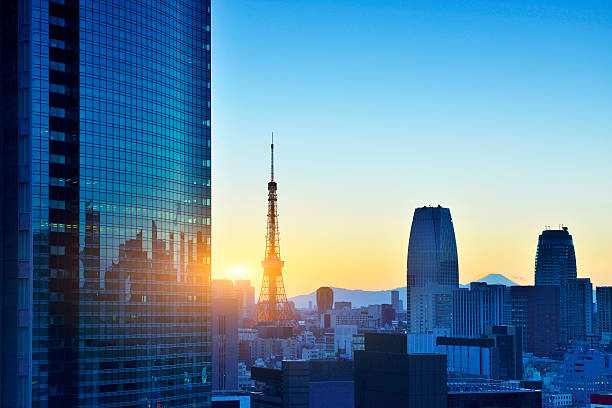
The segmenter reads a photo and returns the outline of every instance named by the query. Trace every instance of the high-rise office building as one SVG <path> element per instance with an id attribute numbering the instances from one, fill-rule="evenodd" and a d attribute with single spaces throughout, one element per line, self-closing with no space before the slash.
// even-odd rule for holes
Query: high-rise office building
<path id="1" fill-rule="evenodd" d="M 607 336 L 612 336 L 612 286 L 606 287 L 597 287 L 596 290 L 597 318 L 598 317 L 598 334 L 601 339 L 603 333 L 607 333 Z"/>
<path id="2" fill-rule="evenodd" d="M 489 326 L 500 326 L 506 324 L 510 321 L 510 316 L 506 316 L 509 309 L 507 305 L 510 301 L 510 288 L 503 285 L 489 285 L 483 282 L 472 282 L 469 289 L 465 288 L 460 288 L 453 291 L 452 336 L 477 337 L 486 334 Z"/>
<path id="3" fill-rule="evenodd" d="M 316 292 L 316 296 L 317 310 L 319 314 L 325 313 L 327 311 L 331 310 L 333 305 L 333 292 L 332 288 L 328 287 L 320 287 Z"/>
<path id="4" fill-rule="evenodd" d="M 575 251 L 572 237 L 569 233 L 567 227 L 564 227 L 560 230 L 544 230 L 539 237 L 535 265 L 535 286 L 558 286 L 560 298 L 560 332 L 561 340 L 564 344 L 571 340 L 568 336 L 569 327 L 567 296 L 567 282 L 577 278 L 577 272 Z"/>
<path id="5" fill-rule="evenodd" d="M 523 343 L 523 350 L 540 357 L 550 356 L 560 345 L 560 310 L 559 286 L 511 286 L 510 291 L 511 305 L 511 325 L 522 328 Z"/>
<path id="6" fill-rule="evenodd" d="M 410 235 L 407 260 L 407 321 L 411 332 L 425 332 L 437 329 L 451 329 L 452 291 L 458 287 L 458 260 L 454 229 L 449 209 L 438 206 L 417 208 L 414 213 Z"/>
<path id="7" fill-rule="evenodd" d="M 212 390 L 238 390 L 238 328 L 241 296 L 231 280 L 220 280 L 212 280 L 212 369 Z"/>
<path id="8" fill-rule="evenodd" d="M 152 1 L 23 0 L 3 2 L 0 24 L 0 181 L 0 232 L 1 337 L 0 405 L 4 407 L 31 407 L 208 406 L 210 386 L 210 0 Z"/>
<path id="9" fill-rule="evenodd" d="M 240 312 L 240 316 L 242 320 L 241 327 L 246 327 L 249 320 L 254 309 L 255 303 L 255 288 L 251 284 L 251 280 L 235 280 L 235 288 L 238 293 L 239 299 Z"/>
<path id="10" fill-rule="evenodd" d="M 578 278 L 567 281 L 567 300 L 568 340 L 587 340 L 594 334 L 592 330 L 593 300 L 592 285 L 589 278 Z"/>
<path id="11" fill-rule="evenodd" d="M 394 290 L 392 291 L 391 292 L 391 304 L 396 313 L 396 315 L 403 312 L 403 303 L 401 299 L 400 298 L 400 293 L 398 290 Z"/>
<path id="12" fill-rule="evenodd" d="M 576 278 L 577 274 L 575 250 L 572 237 L 569 233 L 567 227 L 564 227 L 560 230 L 544 230 L 539 237 L 536 258 L 535 277 L 536 285 L 553 285 L 558 286 L 560 282 Z"/>

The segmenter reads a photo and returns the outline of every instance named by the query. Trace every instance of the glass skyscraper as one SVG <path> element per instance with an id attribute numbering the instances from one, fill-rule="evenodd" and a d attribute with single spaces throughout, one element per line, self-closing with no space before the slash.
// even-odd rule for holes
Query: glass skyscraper
<path id="1" fill-rule="evenodd" d="M 149 407 L 210 406 L 210 0 L 8 0 L 3 2 L 0 24 L 0 96 L 1 105 L 0 132 L 0 288 L 2 307 L 0 322 L 0 405 L 4 407 L 135 406 Z"/>
<path id="2" fill-rule="evenodd" d="M 559 230 L 544 230 L 539 237 L 538 242 L 535 265 L 535 286 L 558 286 L 560 295 L 560 338 L 562 343 L 568 343 L 571 339 L 570 332 L 577 332 L 581 330 L 575 329 L 570 330 L 569 325 L 575 325 L 576 322 L 570 322 L 569 317 L 574 311 L 568 309 L 569 302 L 568 291 L 569 286 L 577 277 L 577 272 L 575 251 L 572 236 L 569 234 L 567 226 Z"/>
<path id="3" fill-rule="evenodd" d="M 450 334 L 452 307 L 452 291 L 458 287 L 458 257 L 453 224 L 449 208 L 438 207 L 424 207 L 415 209 L 410 234 L 407 259 L 407 318 L 410 332 L 426 332 L 438 329 L 447 330 Z"/>
<path id="4" fill-rule="evenodd" d="M 576 278 L 577 274 L 576 259 L 574 246 L 572 236 L 569 234 L 567 226 L 560 230 L 544 230 L 539 237 L 536 257 L 535 274 L 535 281 L 536 285 L 557 285 L 561 282 Z"/>

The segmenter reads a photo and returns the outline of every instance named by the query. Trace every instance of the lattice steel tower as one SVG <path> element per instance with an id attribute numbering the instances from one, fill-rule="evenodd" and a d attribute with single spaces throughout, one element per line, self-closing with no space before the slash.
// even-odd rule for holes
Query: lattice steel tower
<path id="1" fill-rule="evenodd" d="M 274 149 L 273 136 L 272 134 L 271 153 L 271 179 L 268 185 L 268 203 L 266 243 L 265 258 L 262 263 L 264 271 L 260 295 L 256 306 L 253 320 L 256 325 L 269 324 L 282 326 L 293 325 L 295 321 L 285 293 L 282 271 L 284 263 L 281 259 L 280 255 L 277 204 L 277 184 L 274 180 Z"/>

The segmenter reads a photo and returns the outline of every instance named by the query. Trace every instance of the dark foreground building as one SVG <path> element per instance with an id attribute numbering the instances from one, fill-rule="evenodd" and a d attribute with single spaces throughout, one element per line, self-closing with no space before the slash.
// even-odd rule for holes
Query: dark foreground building
<path id="1" fill-rule="evenodd" d="M 354 361 L 355 365 L 355 408 L 393 407 L 416 408 L 446 408 L 446 356 L 441 354 L 407 354 L 406 335 L 392 334 L 379 334 L 365 333 L 365 351 L 355 351 Z"/>
<path id="2" fill-rule="evenodd" d="M 510 290 L 511 303 L 512 307 L 511 324 L 522 328 L 523 342 L 523 350 L 540 357 L 549 357 L 560 345 L 560 298 L 558 286 L 512 286 Z"/>
<path id="3" fill-rule="evenodd" d="M 448 408 L 542 408 L 542 398 L 541 391 L 533 390 L 489 390 L 467 389 L 465 390 L 448 392 Z"/>
<path id="4" fill-rule="evenodd" d="M 109 0 L 5 0 L 0 11 L 0 285 L 1 300 L 0 333 L 0 406 L 5 407 L 31 407 L 208 406 L 210 398 L 210 8 L 210 0 L 145 0 L 131 1 Z"/>
<path id="5" fill-rule="evenodd" d="M 344 360 L 337 361 L 319 360 L 303 361 L 283 361 L 281 370 L 258 367 L 251 367 L 251 378 L 256 381 L 258 391 L 251 393 L 251 408 L 270 408 L 274 407 L 293 408 L 354 408 L 353 362 Z"/>
<path id="6" fill-rule="evenodd" d="M 448 371 L 453 373 L 453 377 L 468 377 L 473 376 L 496 380 L 522 380 L 523 376 L 522 343 L 521 327 L 503 326 L 493 326 L 488 328 L 488 335 L 472 338 L 438 336 L 436 340 L 437 349 L 444 352 L 447 357 Z"/>

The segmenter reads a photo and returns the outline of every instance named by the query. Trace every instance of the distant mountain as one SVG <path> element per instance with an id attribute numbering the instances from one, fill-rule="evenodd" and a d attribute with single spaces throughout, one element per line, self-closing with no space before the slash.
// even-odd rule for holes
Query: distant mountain
<path id="1" fill-rule="evenodd" d="M 352 290 L 341 288 L 332 287 L 334 294 L 334 302 L 339 301 L 347 301 L 352 302 L 353 307 L 366 306 L 372 304 L 376 304 L 391 303 L 391 290 L 399 290 L 400 299 L 403 301 L 405 307 L 407 294 L 406 287 L 402 287 L 395 289 L 376 291 Z M 316 292 L 311 293 L 290 298 L 289 301 L 294 301 L 297 308 L 308 308 L 308 301 L 312 301 L 312 307 L 316 308 Z"/>
<path id="2" fill-rule="evenodd" d="M 334 302 L 339 301 L 347 301 L 352 302 L 353 307 L 357 307 L 366 306 L 372 304 L 376 304 L 391 303 L 391 290 L 398 290 L 400 298 L 406 308 L 406 295 L 407 297 L 406 287 L 401 287 L 394 289 L 375 291 L 354 290 L 332 287 L 334 294 Z M 485 282 L 488 284 L 500 284 L 508 286 L 517 286 L 518 284 L 500 274 L 490 274 L 477 280 L 477 282 Z M 294 302 L 297 308 L 307 308 L 310 300 L 312 303 L 312 307 L 316 308 L 316 291 L 308 294 L 296 296 L 289 299 Z M 460 285 L 460 287 L 469 287 L 469 285 Z"/>
<path id="3" fill-rule="evenodd" d="M 520 285 L 516 283 L 501 274 L 489 274 L 477 280 L 476 282 L 484 282 L 488 284 L 495 285 L 515 286 L 519 286 Z"/>

